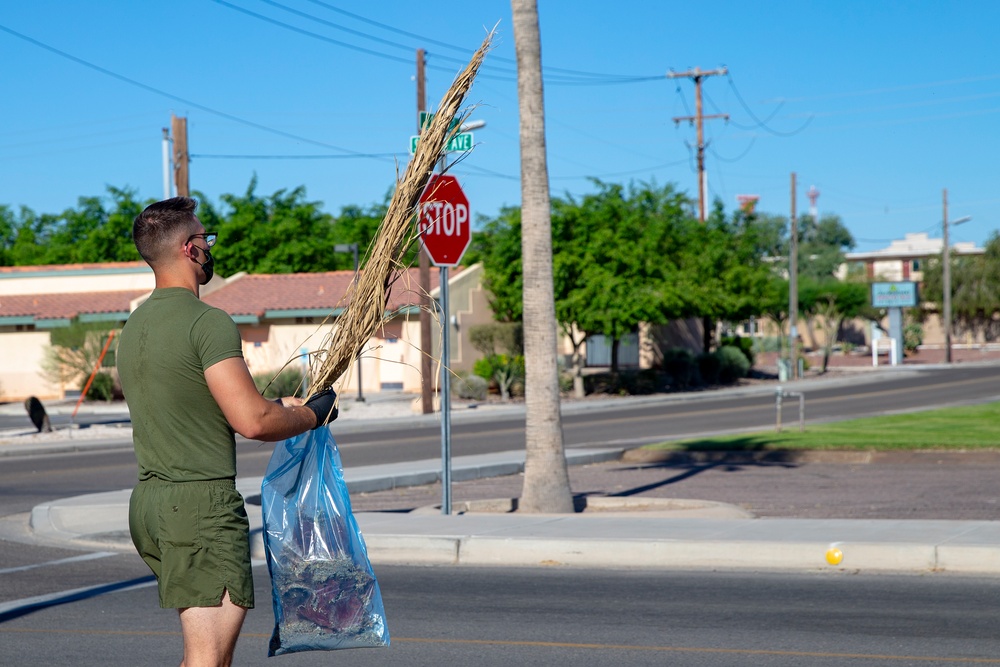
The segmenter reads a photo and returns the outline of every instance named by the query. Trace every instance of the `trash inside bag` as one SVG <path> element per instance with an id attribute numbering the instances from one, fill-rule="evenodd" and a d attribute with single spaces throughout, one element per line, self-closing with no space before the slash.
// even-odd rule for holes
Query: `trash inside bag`
<path id="1" fill-rule="evenodd" d="M 275 626 L 269 646 L 269 656 L 305 651 L 388 646 L 390 642 L 380 590 L 371 566 L 364 541 L 352 512 L 337 446 L 327 428 L 319 428 L 278 444 L 270 460 L 262 485 L 262 506 L 265 550 L 271 579 Z"/>

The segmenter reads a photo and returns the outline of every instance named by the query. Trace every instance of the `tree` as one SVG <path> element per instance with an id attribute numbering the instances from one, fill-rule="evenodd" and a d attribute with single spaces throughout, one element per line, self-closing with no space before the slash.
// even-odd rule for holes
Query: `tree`
<path id="1" fill-rule="evenodd" d="M 869 285 L 861 282 L 842 282 L 834 278 L 829 278 L 819 281 L 809 278 L 800 283 L 799 292 L 800 306 L 810 319 L 810 324 L 818 316 L 824 335 L 822 373 L 827 371 L 830 356 L 844 319 L 861 316 L 869 302 Z"/>
<path id="2" fill-rule="evenodd" d="M 521 223 L 521 209 L 517 207 L 504 207 L 496 218 L 483 221 L 483 230 L 474 234 L 465 260 L 469 262 L 482 262 L 484 266 L 484 287 L 489 295 L 489 302 L 495 319 L 501 322 L 518 322 L 522 320 L 523 306 L 523 289 Z"/>
<path id="3" fill-rule="evenodd" d="M 594 181 L 598 190 L 577 201 L 571 197 L 555 201 L 553 221 L 555 251 L 554 262 L 557 319 L 574 344 L 574 386 L 582 391 L 582 345 L 588 335 L 601 334 L 611 339 L 611 372 L 617 372 L 619 343 L 623 336 L 635 331 L 641 323 L 661 323 L 685 310 L 686 302 L 679 286 L 683 281 L 678 265 L 677 250 L 683 243 L 686 198 L 669 185 L 661 188 L 649 184 L 622 186 Z"/>
<path id="4" fill-rule="evenodd" d="M 523 490 L 519 507 L 527 512 L 572 513 L 574 508 L 565 456 L 560 412 L 555 315 L 552 270 L 552 240 L 550 214 L 549 183 L 546 160 L 543 89 L 541 67 L 541 44 L 536 0 L 511 0 L 518 80 L 521 164 L 524 337 L 526 365 L 525 391 L 526 413 L 526 454 Z"/>
<path id="5" fill-rule="evenodd" d="M 813 278 L 818 280 L 833 276 L 844 260 L 844 253 L 855 246 L 854 238 L 837 215 L 825 215 L 817 221 L 810 215 L 804 215 L 798 224 L 799 244 L 799 274 L 801 278 Z"/>
<path id="6" fill-rule="evenodd" d="M 227 215 L 220 215 L 209 205 L 199 209 L 199 214 L 206 228 L 219 234 L 219 243 L 212 249 L 217 265 L 229 274 L 244 271 L 251 273 L 282 273 L 311 272 L 335 270 L 339 265 L 345 268 L 352 266 L 350 258 L 345 259 L 333 251 L 334 240 L 333 221 L 330 215 L 320 211 L 318 202 L 310 202 L 305 199 L 305 188 L 301 186 L 292 190 L 279 190 L 269 197 L 260 197 L 255 193 L 257 182 L 254 176 L 243 196 L 225 194 L 220 198 L 230 209 Z"/>
<path id="7" fill-rule="evenodd" d="M 774 269 L 768 258 L 779 243 L 775 233 L 780 228 L 773 224 L 756 224 L 756 218 L 738 211 L 727 221 L 721 206 L 719 201 L 704 225 L 688 221 L 687 242 L 683 251 L 682 274 L 686 282 L 684 293 L 690 304 L 690 314 L 704 317 L 703 351 L 707 353 L 711 350 L 715 324 L 719 321 L 740 321 L 761 313 L 761 305 L 769 296 Z"/>
<path id="8" fill-rule="evenodd" d="M 952 317 L 957 328 L 981 336 L 988 341 L 1000 339 L 1000 320 L 995 315 L 1000 312 L 1000 234 L 994 232 L 987 241 L 982 255 L 951 255 Z M 928 262 L 924 270 L 923 299 L 927 301 L 936 301 L 940 304 L 943 298 L 943 282 L 941 257 Z"/>

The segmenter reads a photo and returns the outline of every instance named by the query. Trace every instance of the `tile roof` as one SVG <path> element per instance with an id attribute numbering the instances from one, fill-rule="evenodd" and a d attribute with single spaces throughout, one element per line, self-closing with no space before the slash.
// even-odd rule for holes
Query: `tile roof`
<path id="1" fill-rule="evenodd" d="M 82 314 L 91 314 L 129 312 L 131 300 L 149 292 L 147 290 L 131 290 L 125 291 L 90 292 L 62 294 L 37 294 L 0 296 L 0 317 L 32 317 L 36 320 L 53 319 L 71 319 Z"/>
<path id="2" fill-rule="evenodd" d="M 347 293 L 355 276 L 352 270 L 320 273 L 245 275 L 232 280 L 227 284 L 204 296 L 203 300 L 210 305 L 220 308 L 231 315 L 252 315 L 262 318 L 267 311 L 286 310 L 317 310 L 329 313 L 348 304 Z M 394 284 L 387 307 L 391 310 L 419 303 L 419 284 L 418 269 L 408 269 L 402 273 Z M 439 272 L 431 271 L 431 290 L 436 289 L 439 279 Z"/>
<path id="3" fill-rule="evenodd" d="M 135 269 L 147 271 L 151 270 L 144 261 L 128 262 L 82 263 L 54 265 L 10 266 L 0 266 L 0 274 L 26 274 L 60 272 L 103 271 L 112 270 L 126 270 Z"/>

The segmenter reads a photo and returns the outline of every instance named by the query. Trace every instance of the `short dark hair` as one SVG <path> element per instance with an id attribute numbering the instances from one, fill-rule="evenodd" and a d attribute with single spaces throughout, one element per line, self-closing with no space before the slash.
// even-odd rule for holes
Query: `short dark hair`
<path id="1" fill-rule="evenodd" d="M 135 219 L 133 225 L 133 240 L 139 253 L 145 261 L 151 265 L 161 260 L 169 241 L 177 235 L 178 230 L 187 230 L 195 224 L 195 212 L 199 203 L 190 197 L 174 197 L 147 206 Z"/>

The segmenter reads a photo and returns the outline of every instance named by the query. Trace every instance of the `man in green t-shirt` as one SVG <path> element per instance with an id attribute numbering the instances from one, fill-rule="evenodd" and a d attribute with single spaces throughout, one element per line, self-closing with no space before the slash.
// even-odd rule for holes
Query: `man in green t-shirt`
<path id="1" fill-rule="evenodd" d="M 119 338 L 117 365 L 131 416 L 140 479 L 130 499 L 129 528 L 138 552 L 157 577 L 160 606 L 178 609 L 184 644 L 183 664 L 229 665 L 247 610 L 254 606 L 247 519 L 242 497 L 236 490 L 235 433 L 255 440 L 278 441 L 324 425 L 336 418 L 336 396 L 330 388 L 304 401 L 290 396 L 273 403 L 259 395 L 243 358 L 239 330 L 227 314 L 200 301 L 198 289 L 214 275 L 211 251 L 218 235 L 206 230 L 195 214 L 197 202 L 184 196 L 150 204 L 134 221 L 133 236 L 138 252 L 154 271 L 155 288 L 150 297 L 130 316 Z"/>

